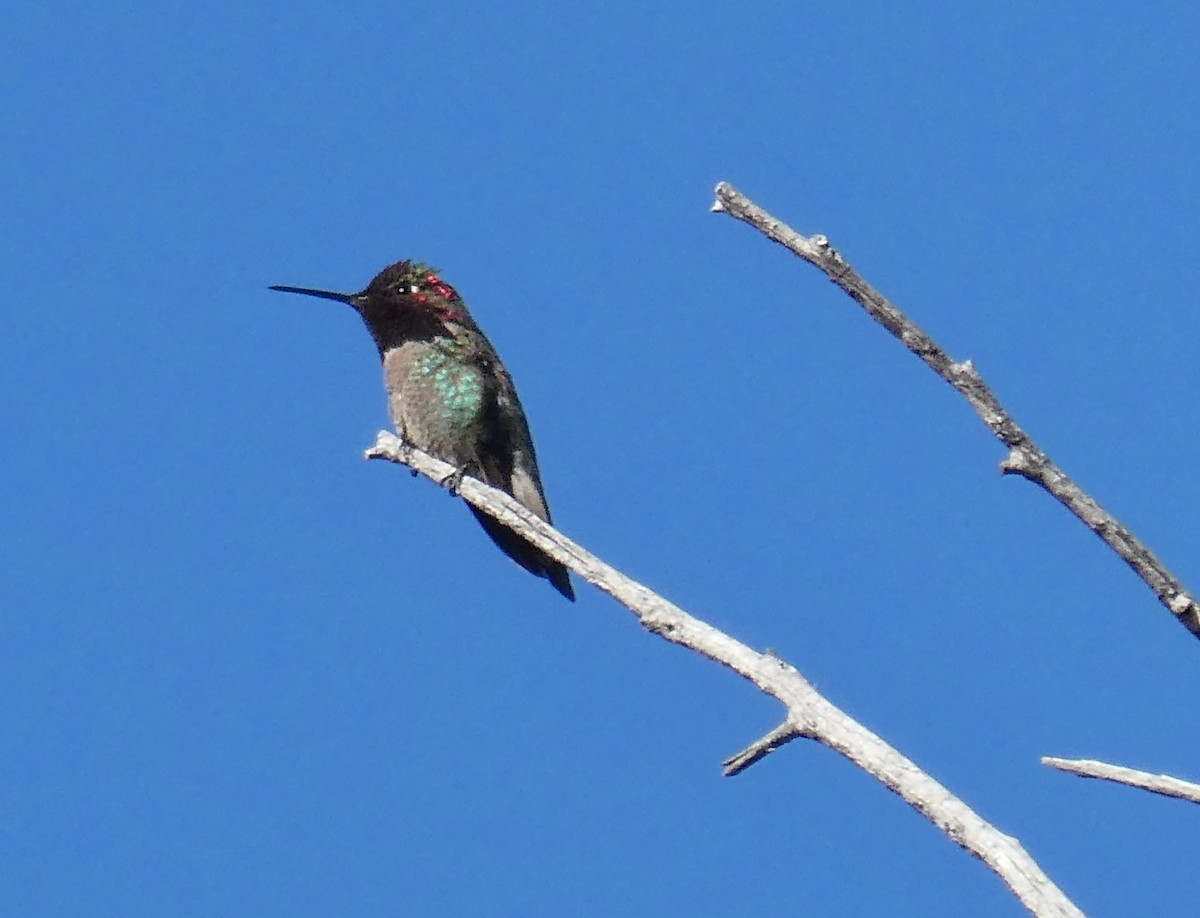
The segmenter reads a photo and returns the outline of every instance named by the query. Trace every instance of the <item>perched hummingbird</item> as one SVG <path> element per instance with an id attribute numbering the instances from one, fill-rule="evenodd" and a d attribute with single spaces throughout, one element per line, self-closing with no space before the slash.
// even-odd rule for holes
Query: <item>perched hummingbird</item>
<path id="1" fill-rule="evenodd" d="M 434 268 L 408 259 L 385 267 L 362 292 L 351 294 L 276 285 L 269 289 L 345 302 L 360 314 L 374 340 L 382 361 L 390 416 L 400 438 L 419 449 L 453 465 L 459 470 L 509 494 L 542 520 L 550 522 L 529 428 L 509 373 L 455 289 L 440 278 Z M 496 545 L 529 572 L 546 579 L 570 601 L 575 599 L 566 568 L 485 513 L 469 507 Z"/>

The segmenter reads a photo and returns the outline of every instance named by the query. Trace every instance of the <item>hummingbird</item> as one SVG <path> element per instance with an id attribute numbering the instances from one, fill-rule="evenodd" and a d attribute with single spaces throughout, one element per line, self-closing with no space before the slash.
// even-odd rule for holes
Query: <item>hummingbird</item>
<path id="1" fill-rule="evenodd" d="M 402 441 L 455 466 L 457 478 L 468 474 L 508 494 L 545 522 L 551 522 L 529 427 L 511 377 L 489 340 L 474 320 L 458 292 L 438 275 L 438 270 L 418 261 L 403 260 L 382 269 L 361 292 L 351 294 L 289 286 L 270 286 L 272 290 L 344 302 L 360 315 L 375 343 L 381 359 L 390 417 Z M 471 505 L 467 506 L 499 549 L 532 574 L 545 578 L 569 601 L 575 599 L 567 568 L 494 519 Z"/>

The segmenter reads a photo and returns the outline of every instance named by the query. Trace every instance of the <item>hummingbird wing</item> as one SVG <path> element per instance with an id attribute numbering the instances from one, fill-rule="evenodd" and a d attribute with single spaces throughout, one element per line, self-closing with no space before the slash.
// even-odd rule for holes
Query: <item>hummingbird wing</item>
<path id="1" fill-rule="evenodd" d="M 547 523 L 551 521 L 542 486 L 529 427 L 511 378 L 493 352 L 485 358 L 488 362 L 486 377 L 490 380 L 488 408 L 494 415 L 491 423 L 484 424 L 484 437 L 491 442 L 482 443 L 478 452 L 482 480 L 510 494 L 527 509 Z M 498 547 L 529 572 L 548 579 L 559 592 L 573 602 L 575 598 L 567 569 L 493 518 L 472 507 L 472 512 Z"/>

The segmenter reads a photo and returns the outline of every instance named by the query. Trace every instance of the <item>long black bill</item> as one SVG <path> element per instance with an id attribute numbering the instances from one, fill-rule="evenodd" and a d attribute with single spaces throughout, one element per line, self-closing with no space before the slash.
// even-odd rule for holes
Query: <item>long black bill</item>
<path id="1" fill-rule="evenodd" d="M 354 295 L 314 289 L 288 286 L 270 286 L 268 289 L 276 291 L 299 294 L 332 300 L 353 305 Z"/>

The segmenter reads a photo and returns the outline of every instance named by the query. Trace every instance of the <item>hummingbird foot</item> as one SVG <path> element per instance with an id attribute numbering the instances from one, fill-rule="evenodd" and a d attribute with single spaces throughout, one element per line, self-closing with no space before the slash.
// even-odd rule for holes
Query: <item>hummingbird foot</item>
<path id="1" fill-rule="evenodd" d="M 405 465 L 411 465 L 413 445 L 406 439 L 402 432 L 398 431 L 396 435 L 398 442 L 398 447 L 397 451 Z M 410 467 L 410 473 L 415 479 L 419 474 L 416 469 Z"/>
<path id="2" fill-rule="evenodd" d="M 400 443 L 399 450 L 402 457 L 406 460 L 406 465 L 410 459 L 411 461 L 413 446 L 402 434 L 398 438 Z M 411 477 L 415 478 L 418 477 L 418 471 L 414 468 L 410 468 Z"/>
<path id="3" fill-rule="evenodd" d="M 464 473 L 462 469 L 458 469 L 443 478 L 439 483 L 449 491 L 451 495 L 457 497 L 464 477 Z"/>

